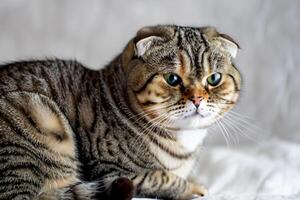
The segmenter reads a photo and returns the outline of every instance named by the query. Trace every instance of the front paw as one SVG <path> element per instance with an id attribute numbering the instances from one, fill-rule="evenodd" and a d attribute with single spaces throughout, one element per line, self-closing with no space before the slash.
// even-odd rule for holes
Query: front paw
<path id="1" fill-rule="evenodd" d="M 187 200 L 197 198 L 199 197 L 208 195 L 208 191 L 204 186 L 191 183 L 187 186 L 187 187 L 185 191 L 180 195 L 179 199 L 182 200 Z"/>

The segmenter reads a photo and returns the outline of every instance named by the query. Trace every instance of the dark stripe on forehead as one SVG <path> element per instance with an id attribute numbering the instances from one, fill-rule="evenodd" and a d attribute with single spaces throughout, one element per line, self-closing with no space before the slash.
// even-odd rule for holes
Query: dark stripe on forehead
<path id="1" fill-rule="evenodd" d="M 197 57 L 197 62 L 195 62 L 196 64 L 196 75 L 197 77 L 201 77 L 204 66 L 203 67 L 204 61 L 204 53 L 208 51 L 209 47 L 207 42 L 206 40 L 200 32 L 200 39 L 201 37 L 200 45 L 197 52 L 195 57 Z"/>
<path id="2" fill-rule="evenodd" d="M 202 66 L 203 53 L 207 50 L 207 46 L 206 42 L 203 37 L 201 33 L 196 29 L 197 30 L 189 30 L 187 35 L 190 37 L 189 40 L 190 49 L 192 50 L 193 64 L 193 66 L 196 77 L 201 77 L 201 75 L 203 72 L 203 64 Z"/>
<path id="3" fill-rule="evenodd" d="M 177 40 L 177 44 L 180 49 L 184 50 L 186 54 L 190 60 L 191 70 L 194 71 L 195 75 L 199 78 L 203 72 L 203 55 L 208 49 L 208 44 L 206 40 L 203 36 L 198 29 L 195 29 L 187 27 L 178 27 L 176 28 Z"/>
<path id="4" fill-rule="evenodd" d="M 179 49 L 183 50 L 188 57 L 189 59 L 191 68 L 193 68 L 194 62 L 194 58 L 190 42 L 188 41 L 187 40 L 185 32 L 185 29 L 181 27 L 182 28 L 178 28 L 178 42 L 177 42 Z"/>
<path id="5" fill-rule="evenodd" d="M 185 50 L 190 60 L 192 70 L 194 68 L 195 64 L 194 52 L 193 51 L 190 44 L 186 45 L 186 46 Z"/>
<path id="6" fill-rule="evenodd" d="M 199 58 L 198 53 L 201 47 L 197 50 L 197 51 L 194 57 L 195 57 L 194 60 L 195 71 L 194 69 L 195 72 L 197 77 L 200 77 L 201 76 L 202 66 L 200 63 L 202 62 L 200 61 L 199 63 Z M 201 58 L 202 60 L 202 55 Z"/>
<path id="7" fill-rule="evenodd" d="M 201 39 L 205 46 L 206 47 L 210 46 L 209 45 L 207 41 L 203 36 L 203 34 L 200 34 Z"/>
<path id="8" fill-rule="evenodd" d="M 174 34 L 177 34 L 177 45 L 180 49 L 182 45 L 182 37 L 180 33 L 180 30 L 178 29 L 176 29 L 176 33 Z"/>
<path id="9" fill-rule="evenodd" d="M 201 77 L 203 70 L 204 65 L 203 67 L 204 53 L 209 50 L 208 49 L 203 42 L 202 44 L 198 49 L 195 55 L 195 65 L 196 65 L 195 67 L 196 71 L 195 69 L 196 75 L 197 77 Z"/>

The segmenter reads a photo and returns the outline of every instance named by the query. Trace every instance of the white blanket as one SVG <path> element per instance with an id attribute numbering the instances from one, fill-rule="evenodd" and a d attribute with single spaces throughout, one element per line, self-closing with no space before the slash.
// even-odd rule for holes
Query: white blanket
<path id="1" fill-rule="evenodd" d="M 216 146 L 204 149 L 199 156 L 199 160 L 191 176 L 192 179 L 207 186 L 210 192 L 209 196 L 198 199 L 213 200 L 288 200 L 293 200 L 300 199 L 300 146 L 299 144 L 277 139 L 272 139 L 262 144 L 248 144 L 245 146 L 241 145 L 237 148 L 232 148 L 220 146 Z"/>

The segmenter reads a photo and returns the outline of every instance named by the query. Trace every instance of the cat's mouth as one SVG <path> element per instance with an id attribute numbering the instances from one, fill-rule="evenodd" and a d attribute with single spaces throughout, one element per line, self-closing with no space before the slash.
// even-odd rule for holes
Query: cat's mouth
<path id="1" fill-rule="evenodd" d="M 200 116 L 201 118 L 205 118 L 211 116 L 212 113 L 211 112 L 207 112 L 207 111 L 200 109 L 196 109 L 198 110 L 194 110 L 194 111 L 183 116 L 182 119 L 186 119 L 188 118 Z"/>
<path id="2" fill-rule="evenodd" d="M 173 123 L 166 127 L 165 128 L 169 130 L 188 129 L 197 129 L 206 128 L 210 126 L 214 121 L 214 118 L 213 113 L 209 112 L 201 111 L 195 109 L 194 111 L 187 113 L 186 113 L 180 117 L 174 120 Z"/>
<path id="3" fill-rule="evenodd" d="M 199 115 L 198 114 L 196 111 L 191 114 L 185 116 L 184 115 L 182 119 L 185 119 L 191 117 Z"/>

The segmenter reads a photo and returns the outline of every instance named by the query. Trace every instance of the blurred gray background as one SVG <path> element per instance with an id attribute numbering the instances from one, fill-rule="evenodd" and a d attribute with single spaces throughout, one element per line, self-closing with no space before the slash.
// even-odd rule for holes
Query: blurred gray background
<path id="1" fill-rule="evenodd" d="M 244 76 L 244 85 L 239 106 L 236 110 L 239 114 L 250 116 L 251 120 L 245 122 L 240 122 L 240 126 L 249 126 L 250 132 L 254 132 L 254 139 L 259 135 L 263 135 L 268 138 L 275 137 L 300 143 L 300 34 L 300 0 L 228 0 L 224 1 L 212 0 L 139 0 L 92 0 L 88 1 L 66 0 L 0 0 L 0 62 L 4 63 L 21 59 L 27 59 L 53 57 L 76 59 L 91 68 L 101 68 L 120 52 L 129 39 L 133 37 L 138 29 L 146 25 L 164 24 L 169 23 L 173 24 L 199 26 L 208 25 L 216 26 L 219 30 L 232 36 L 242 47 L 235 61 Z M 251 126 L 258 126 L 261 131 L 257 131 Z"/>

